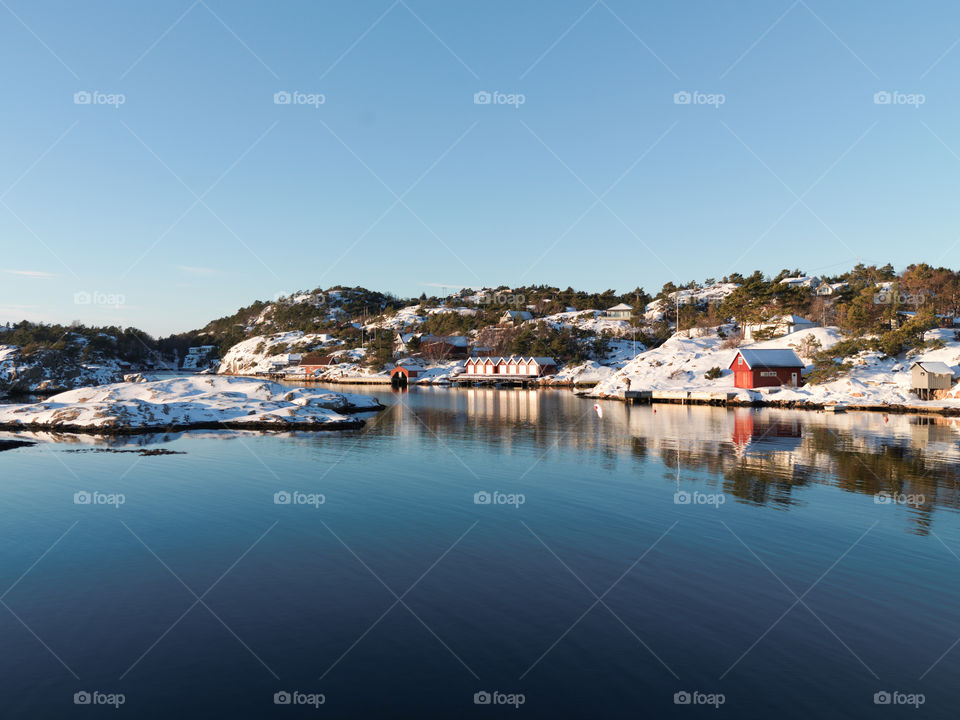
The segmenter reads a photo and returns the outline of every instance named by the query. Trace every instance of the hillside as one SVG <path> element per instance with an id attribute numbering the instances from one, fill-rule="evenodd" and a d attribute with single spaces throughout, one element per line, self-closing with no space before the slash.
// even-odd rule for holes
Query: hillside
<path id="1" fill-rule="evenodd" d="M 0 370 L 0 394 L 55 392 L 76 387 L 120 381 L 125 372 L 154 366 L 160 361 L 158 353 L 151 347 L 154 339 L 134 329 L 70 327 L 21 323 L 3 330 L 0 337 Z"/>

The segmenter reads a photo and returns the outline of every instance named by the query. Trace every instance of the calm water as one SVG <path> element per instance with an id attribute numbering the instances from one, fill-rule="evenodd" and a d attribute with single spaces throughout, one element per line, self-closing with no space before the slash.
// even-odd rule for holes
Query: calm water
<path id="1" fill-rule="evenodd" d="M 367 390 L 391 406 L 358 433 L 277 435 L 200 433 L 135 439 L 126 445 L 65 436 L 0 454 L 0 676 L 4 718 L 62 717 L 74 713 L 145 717 L 538 718 L 732 717 L 954 717 L 960 704 L 960 546 L 958 432 L 955 422 L 870 414 L 838 415 L 671 406 L 635 407 L 606 402 L 600 419 L 589 402 L 564 391 L 416 389 L 399 396 L 379 387 Z M 123 693 L 123 707 L 77 707 L 74 692 Z M 923 693 L 922 707 L 876 707 L 875 692 Z M 279 691 L 324 694 L 320 708 L 274 705 Z M 523 694 L 523 706 L 474 705 L 475 692 Z M 679 692 L 724 695 L 719 709 L 674 704 Z M 123 505 L 74 504 L 80 491 L 123 495 Z M 136 449 L 139 442 L 185 454 L 151 457 L 102 451 Z M 300 504 L 275 504 L 277 492 L 299 493 Z M 476 504 L 479 492 L 515 504 Z"/>

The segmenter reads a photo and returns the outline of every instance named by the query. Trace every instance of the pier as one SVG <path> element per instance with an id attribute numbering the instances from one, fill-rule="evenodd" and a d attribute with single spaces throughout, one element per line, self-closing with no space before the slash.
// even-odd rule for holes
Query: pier
<path id="1" fill-rule="evenodd" d="M 624 395 L 626 401 L 635 404 L 667 403 L 690 404 L 726 405 L 737 397 L 737 393 L 698 391 L 649 390 L 647 391 L 626 391 Z"/>

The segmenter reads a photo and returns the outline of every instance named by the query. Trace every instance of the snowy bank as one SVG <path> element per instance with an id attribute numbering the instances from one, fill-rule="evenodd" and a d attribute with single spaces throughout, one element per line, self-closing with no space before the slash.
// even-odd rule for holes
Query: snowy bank
<path id="1" fill-rule="evenodd" d="M 373 397 L 335 393 L 320 389 L 290 388 L 276 383 L 240 378 L 205 376 L 140 383 L 124 383 L 73 390 L 53 396 L 40 403 L 0 406 L 0 430 L 55 428 L 65 432 L 132 433 L 212 428 L 282 429 L 306 429 L 317 430 L 355 428 L 363 424 L 363 420 L 347 417 L 348 413 L 380 410 L 383 406 Z"/>

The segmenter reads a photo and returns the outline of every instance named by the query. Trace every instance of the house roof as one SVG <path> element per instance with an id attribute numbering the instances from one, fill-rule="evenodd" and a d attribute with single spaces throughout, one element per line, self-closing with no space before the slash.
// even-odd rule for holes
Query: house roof
<path id="1" fill-rule="evenodd" d="M 542 366 L 556 366 L 556 362 L 553 358 L 544 356 L 531 357 L 516 356 L 512 355 L 508 357 L 504 356 L 493 356 L 473 358 L 469 358 L 465 364 L 484 364 L 488 363 L 495 364 L 516 364 L 534 362 Z"/>
<path id="2" fill-rule="evenodd" d="M 528 311 L 524 310 L 523 311 L 517 310 L 507 310 L 502 317 L 507 316 L 513 319 L 519 318 L 525 320 L 532 319 L 532 313 Z"/>
<path id="3" fill-rule="evenodd" d="M 740 349 L 737 355 L 743 357 L 744 361 L 751 370 L 759 368 L 794 367 L 804 367 L 804 363 L 799 358 L 793 350 L 787 349 Z M 736 355 L 730 365 L 736 360 Z"/>
<path id="4" fill-rule="evenodd" d="M 610 311 L 616 311 L 633 310 L 632 306 L 624 303 L 619 304 L 614 306 L 608 309 L 608 313 Z"/>
<path id="5" fill-rule="evenodd" d="M 462 335 L 451 335 L 445 336 L 425 335 L 421 337 L 421 346 L 433 343 L 443 343 L 457 347 L 467 347 L 470 339 Z"/>
<path id="6" fill-rule="evenodd" d="M 797 315 L 789 314 L 774 316 L 765 321 L 757 323 L 750 323 L 749 326 L 754 328 L 769 327 L 789 325 L 801 325 L 816 326 L 815 322 Z"/>
<path id="7" fill-rule="evenodd" d="M 304 365 L 308 366 L 313 365 L 328 365 L 337 364 L 335 359 L 329 356 L 311 353 L 303 355 L 300 360 L 300 365 Z"/>
<path id="8" fill-rule="evenodd" d="M 953 371 L 949 366 L 942 362 L 937 362 L 924 361 L 920 362 L 916 362 L 911 365 L 911 371 L 915 366 L 919 366 L 925 371 L 932 374 L 944 374 L 953 375 Z"/>
<path id="9" fill-rule="evenodd" d="M 819 278 L 815 276 L 799 276 L 795 277 L 791 277 L 785 278 L 780 281 L 780 284 L 784 284 L 797 286 L 798 285 L 811 287 L 815 287 L 821 284 L 821 282 Z"/>

